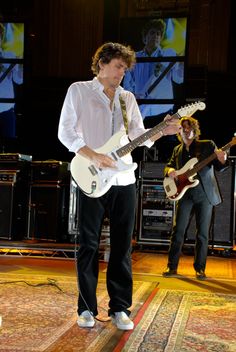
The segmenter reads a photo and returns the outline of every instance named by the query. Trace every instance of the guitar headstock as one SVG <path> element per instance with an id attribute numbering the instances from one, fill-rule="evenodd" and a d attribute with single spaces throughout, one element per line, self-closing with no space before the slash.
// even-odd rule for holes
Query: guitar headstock
<path id="1" fill-rule="evenodd" d="M 231 143 L 230 141 L 231 146 L 236 145 L 236 133 L 235 133 L 233 139 L 232 137 Z"/>
<path id="2" fill-rule="evenodd" d="M 204 110 L 206 106 L 204 102 L 199 102 L 201 101 L 193 103 L 187 105 L 183 107 L 178 110 L 178 114 L 182 117 L 186 116 L 190 117 L 191 116 L 198 110 Z"/>

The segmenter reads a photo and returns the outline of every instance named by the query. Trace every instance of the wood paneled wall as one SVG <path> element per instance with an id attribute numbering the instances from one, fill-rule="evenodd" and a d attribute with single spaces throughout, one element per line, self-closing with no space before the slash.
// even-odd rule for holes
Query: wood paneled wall
<path id="1" fill-rule="evenodd" d="M 76 77 L 80 79 L 87 79 L 91 73 L 90 68 L 91 62 L 91 58 L 94 53 L 95 48 L 101 44 L 103 40 L 103 24 L 104 4 L 102 0 L 54 0 L 40 1 L 35 1 L 34 14 L 34 24 L 31 35 L 33 75 L 38 76 L 71 77 Z"/>
<path id="2" fill-rule="evenodd" d="M 205 66 L 208 70 L 224 72 L 227 68 L 229 45 L 229 35 L 231 0 L 134 0 L 96 0 L 34 0 L 34 12 L 30 36 L 32 55 L 32 72 L 34 76 L 68 77 L 82 79 L 86 79 L 92 76 L 90 68 L 91 57 L 98 46 L 102 44 L 103 40 L 118 40 L 118 28 L 119 18 L 126 17 L 160 15 L 164 15 L 169 12 L 174 13 L 186 12 L 189 17 L 189 36 L 187 57 L 189 66 Z M 114 7 L 119 11 L 113 11 Z M 106 26 L 107 22 L 111 25 Z"/>
<path id="3" fill-rule="evenodd" d="M 201 0 L 199 1 L 191 1 L 189 15 L 189 42 L 188 61 L 189 65 L 205 65 L 209 71 L 227 71 L 229 44 L 229 30 L 230 10 L 231 0 Z"/>

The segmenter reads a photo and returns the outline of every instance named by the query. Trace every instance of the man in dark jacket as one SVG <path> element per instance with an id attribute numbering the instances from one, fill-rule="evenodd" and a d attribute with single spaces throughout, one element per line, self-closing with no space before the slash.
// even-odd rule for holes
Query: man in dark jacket
<path id="1" fill-rule="evenodd" d="M 173 230 L 171 236 L 170 245 L 168 253 L 168 262 L 167 267 L 163 273 L 163 277 L 170 277 L 177 274 L 177 269 L 186 231 L 192 211 L 194 211 L 196 219 L 196 236 L 194 261 L 193 265 L 196 272 L 197 279 L 206 279 L 205 271 L 208 249 L 208 239 L 213 207 L 221 203 L 222 201 L 217 182 L 214 173 L 214 168 L 218 171 L 226 167 L 227 154 L 225 151 L 218 149 L 212 140 L 199 140 L 200 130 L 198 121 L 192 117 L 185 117 L 181 119 L 181 129 L 178 137 L 181 143 L 174 148 L 172 155 L 164 170 L 165 176 L 164 186 L 168 197 L 168 192 L 170 192 L 171 198 L 177 200 Z"/>

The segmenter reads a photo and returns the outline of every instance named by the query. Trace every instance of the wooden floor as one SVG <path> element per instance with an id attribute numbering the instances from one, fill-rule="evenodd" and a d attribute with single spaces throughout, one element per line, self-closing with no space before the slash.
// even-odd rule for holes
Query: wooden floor
<path id="1" fill-rule="evenodd" d="M 214 291 L 219 292 L 225 292 L 225 288 L 230 289 L 232 293 L 236 293 L 236 251 L 232 251 L 229 256 L 225 256 L 219 251 L 212 253 L 208 255 L 206 271 L 207 277 L 207 281 L 200 281 L 195 278 L 195 272 L 193 268 L 193 255 L 192 251 L 186 251 L 181 255 L 178 271 L 178 277 L 174 278 L 163 278 L 162 273 L 166 266 L 167 262 L 167 250 L 160 250 L 156 248 L 152 250 L 142 250 L 135 249 L 132 254 L 133 278 L 137 280 L 148 281 L 158 281 L 161 288 Z M 6 274 L 22 274 L 26 273 L 31 274 L 57 276 L 61 275 L 76 276 L 76 267 L 74 258 L 65 258 L 43 257 L 38 256 L 30 257 L 19 255 L 6 255 L 0 254 L 0 272 Z M 106 274 L 107 263 L 102 258 L 100 261 L 100 270 L 99 277 L 104 278 Z M 229 285 L 226 285 L 227 281 Z"/>

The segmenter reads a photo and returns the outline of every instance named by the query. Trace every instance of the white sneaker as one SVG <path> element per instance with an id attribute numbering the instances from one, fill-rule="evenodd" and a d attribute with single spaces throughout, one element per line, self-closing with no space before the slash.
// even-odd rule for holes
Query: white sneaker
<path id="1" fill-rule="evenodd" d="M 77 322 L 78 326 L 84 328 L 90 327 L 90 328 L 94 326 L 95 325 L 95 321 L 91 313 L 87 310 L 84 311 L 80 314 L 82 315 L 79 315 Z"/>
<path id="2" fill-rule="evenodd" d="M 111 317 L 113 324 L 117 326 L 118 329 L 123 330 L 132 330 L 134 327 L 134 323 L 133 323 L 125 312 L 115 312 Z"/>

